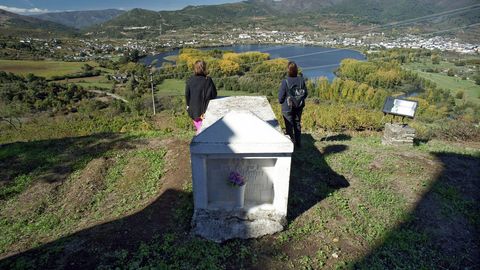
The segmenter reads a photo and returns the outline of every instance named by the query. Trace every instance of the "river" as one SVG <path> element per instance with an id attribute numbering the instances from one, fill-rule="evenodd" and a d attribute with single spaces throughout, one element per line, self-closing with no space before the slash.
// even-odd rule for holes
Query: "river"
<path id="1" fill-rule="evenodd" d="M 295 61 L 302 70 L 305 77 L 312 78 L 324 76 L 331 80 L 335 78 L 334 72 L 338 67 L 340 63 L 343 59 L 350 58 L 361 60 L 366 60 L 365 56 L 361 53 L 357 51 L 349 49 L 341 49 L 312 46 L 292 45 L 236 45 L 232 46 L 209 48 L 206 49 L 218 49 L 238 52 L 257 51 L 268 53 L 270 54 L 271 58 L 286 58 L 292 61 Z M 163 62 L 168 62 L 165 57 L 178 54 L 179 49 L 168 52 L 162 53 L 155 55 L 150 55 L 145 57 L 140 60 L 143 63 L 148 65 L 155 59 L 157 59 L 157 65 L 161 66 Z"/>

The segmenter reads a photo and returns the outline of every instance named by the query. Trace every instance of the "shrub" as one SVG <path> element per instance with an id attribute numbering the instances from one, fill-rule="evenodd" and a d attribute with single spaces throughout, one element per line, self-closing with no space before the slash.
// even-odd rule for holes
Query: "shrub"
<path id="1" fill-rule="evenodd" d="M 464 97 L 464 91 L 462 90 L 460 90 L 456 92 L 455 98 L 459 99 L 463 99 Z"/>
<path id="2" fill-rule="evenodd" d="M 419 121 L 413 121 L 410 125 L 417 130 L 417 138 L 429 140 L 435 138 L 443 140 L 454 141 L 480 141 L 480 127 L 477 127 L 472 123 L 460 120 L 440 120 L 432 123 L 428 123 Z"/>
<path id="3" fill-rule="evenodd" d="M 179 114 L 175 115 L 175 127 L 182 130 L 191 130 L 193 127 L 192 121 L 190 117 L 185 113 L 181 113 L 183 114 Z"/>
<path id="4" fill-rule="evenodd" d="M 95 100 L 91 99 L 89 100 L 82 100 L 79 105 L 79 111 L 82 113 L 86 113 L 86 114 L 100 110 L 105 108 L 108 107 L 108 104 L 99 100 Z"/>
<path id="5" fill-rule="evenodd" d="M 382 113 L 379 111 L 364 109 L 366 108 L 346 106 L 342 104 L 335 104 L 321 103 L 318 105 L 311 101 L 308 101 L 302 115 L 302 126 L 304 130 L 310 131 L 314 131 L 319 129 L 331 131 L 352 130 L 352 131 L 371 130 L 381 130 L 383 126 L 382 121 Z M 283 120 L 278 109 L 276 114 L 278 118 Z"/>
<path id="6" fill-rule="evenodd" d="M 473 77 L 473 79 L 477 85 L 480 85 L 480 74 L 477 74 L 477 75 Z"/>

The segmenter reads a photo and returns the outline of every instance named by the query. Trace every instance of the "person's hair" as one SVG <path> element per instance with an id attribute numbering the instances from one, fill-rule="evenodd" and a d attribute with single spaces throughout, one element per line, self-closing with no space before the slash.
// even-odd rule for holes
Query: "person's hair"
<path id="1" fill-rule="evenodd" d="M 206 76 L 207 74 L 207 65 L 205 61 L 201 60 L 197 60 L 194 65 L 194 73 L 195 75 L 199 75 Z"/>
<path id="2" fill-rule="evenodd" d="M 297 77 L 298 73 L 298 67 L 296 63 L 292 61 L 288 62 L 287 68 L 287 72 L 289 77 Z"/>

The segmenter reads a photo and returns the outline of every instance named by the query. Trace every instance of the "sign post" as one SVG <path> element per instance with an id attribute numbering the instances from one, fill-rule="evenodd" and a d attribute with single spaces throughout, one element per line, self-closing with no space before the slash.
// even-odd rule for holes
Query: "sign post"
<path id="1" fill-rule="evenodd" d="M 413 145 L 413 141 L 415 136 L 415 129 L 414 129 L 403 123 L 404 118 L 407 117 L 412 119 L 415 117 L 416 111 L 418 107 L 418 102 L 406 99 L 391 97 L 387 97 L 382 110 L 385 115 L 389 114 L 394 116 L 391 123 L 386 123 L 382 140 L 382 145 Z M 393 123 L 393 121 L 396 116 L 402 116 L 402 124 L 397 123 Z"/>

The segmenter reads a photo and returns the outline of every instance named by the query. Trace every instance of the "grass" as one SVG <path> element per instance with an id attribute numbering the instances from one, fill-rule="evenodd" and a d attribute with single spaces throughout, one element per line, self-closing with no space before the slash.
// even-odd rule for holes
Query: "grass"
<path id="1" fill-rule="evenodd" d="M 348 151 L 330 155 L 326 159 L 326 164 L 336 172 L 345 175 L 350 182 L 350 188 L 338 190 L 324 187 L 327 196 L 290 223 L 287 229 L 278 235 L 261 240 L 243 241 L 235 241 L 221 245 L 197 239 L 186 238 L 179 233 L 174 233 L 145 244 L 129 255 L 142 260 L 135 260 L 130 267 L 150 266 L 164 264 L 175 269 L 191 268 L 194 262 L 201 262 L 196 269 L 220 269 L 234 265 L 238 268 L 240 264 L 230 261 L 238 259 L 238 250 L 244 250 L 247 261 L 246 269 L 251 264 L 261 268 L 275 268 L 279 267 L 288 269 L 349 268 L 357 267 L 362 269 L 409 268 L 431 268 L 440 265 L 456 266 L 459 261 L 449 256 L 443 257 L 429 228 L 423 230 L 399 226 L 412 223 L 414 227 L 415 214 L 410 208 L 420 201 L 413 201 L 408 197 L 414 194 L 418 179 L 424 179 L 431 184 L 435 183 L 435 170 L 431 168 L 418 169 L 420 159 L 413 162 L 405 162 L 397 149 L 379 146 L 369 138 L 356 138 L 349 142 L 340 142 L 348 145 Z M 466 199 L 458 195 L 458 191 L 445 191 L 441 189 L 442 199 L 450 198 L 454 205 L 463 205 L 457 200 L 465 202 Z M 310 150 L 302 150 L 299 157 L 301 161 L 309 162 Z M 314 144 L 318 150 L 340 143 L 339 142 Z M 423 149 L 411 151 L 423 157 L 429 156 L 423 153 Z M 421 194 L 428 191 L 428 185 L 424 185 L 421 190 L 415 191 Z M 121 265 L 121 260 L 105 268 L 111 269 Z M 188 207 L 182 211 L 187 218 L 192 208 Z M 370 169 L 372 164 L 379 166 L 378 171 Z M 183 250 L 190 250 L 192 254 L 186 255 Z M 208 255 L 201 253 L 205 249 L 209 249 Z M 292 190 L 290 196 L 296 196 L 296 191 Z M 402 188 L 396 188 L 400 179 Z M 367 253 L 376 246 L 373 253 Z M 312 172 L 301 171 L 307 175 Z M 311 161 L 315 164 L 319 161 Z M 402 174 L 401 178 L 396 176 Z"/>
<path id="2" fill-rule="evenodd" d="M 463 90 L 465 94 L 464 99 L 480 105 L 480 85 L 475 84 L 475 83 L 471 78 L 468 80 L 463 80 L 459 77 L 451 77 L 444 73 L 431 73 L 422 71 L 422 69 L 429 68 L 438 68 L 442 69 L 455 68 L 453 69 L 459 68 L 454 66 L 454 64 L 442 61 L 440 65 L 436 65 L 428 64 L 426 65 L 418 63 L 410 64 L 404 66 L 408 69 L 413 70 L 418 73 L 421 77 L 432 81 L 436 83 L 439 88 L 450 90 L 453 96 L 459 91 Z"/>
<path id="3" fill-rule="evenodd" d="M 157 86 L 157 95 L 161 97 L 164 96 L 185 96 L 185 81 L 176 79 L 165 79 L 161 84 Z M 221 89 L 217 89 L 218 91 L 218 96 L 252 96 L 259 95 L 255 93 L 251 93 L 240 91 L 229 91 Z"/>
<path id="4" fill-rule="evenodd" d="M 159 96 L 167 96 L 184 95 L 185 93 L 185 83 L 183 80 L 173 79 L 165 79 L 161 84 L 156 87 Z"/>
<path id="5" fill-rule="evenodd" d="M 5 204 L 0 207 L 0 228 L 2 235 L 0 242 L 0 253 L 8 252 L 8 247 L 15 244 L 22 238 L 29 237 L 29 245 L 34 246 L 42 239 L 55 239 L 63 235 L 67 235 L 81 228 L 82 224 L 103 221 L 123 215 L 143 205 L 155 195 L 161 185 L 160 179 L 164 172 L 164 149 L 144 149 L 138 146 L 127 150 L 113 144 L 129 141 L 128 136 L 105 136 L 60 140 L 51 144 L 44 141 L 29 143 L 25 145 L 12 144 L 2 148 L 0 153 L 2 164 L 9 161 L 20 151 L 25 158 L 17 160 L 16 165 L 10 170 L 11 175 L 24 172 L 11 180 L 11 183 L 0 187 L 0 194 L 8 195 L 0 198 Z M 31 195 L 26 211 L 9 215 L 5 215 L 21 205 L 25 206 L 19 193 L 34 191 L 43 194 L 40 198 Z M 51 175 L 50 180 L 57 179 L 61 185 L 58 189 L 52 189 L 42 184 L 41 179 L 46 175 Z M 58 175 L 54 167 L 59 166 L 69 167 L 69 176 Z M 37 164 L 37 168 L 31 171 L 30 164 Z M 102 146 L 97 141 L 109 142 Z M 64 155 L 69 152 L 75 156 Z M 84 190 L 88 186 L 92 190 Z"/>
<path id="6" fill-rule="evenodd" d="M 77 73 L 82 71 L 82 67 L 86 64 L 96 67 L 99 65 L 94 62 L 74 62 L 52 61 L 40 61 L 18 60 L 0 60 L 0 70 L 2 71 L 11 72 L 16 74 L 25 75 L 32 73 L 37 76 L 46 77 L 47 79 L 53 76 L 61 76 L 69 74 Z"/>
<path id="7" fill-rule="evenodd" d="M 185 152 L 191 132 L 168 133 L 169 140 L 183 136 L 183 148 L 166 148 L 158 141 L 163 135 L 152 126 L 150 131 L 141 131 L 138 127 L 123 134 L 91 135 L 101 130 L 92 123 L 92 128 L 82 137 L 62 138 L 58 133 L 42 141 L 12 143 L 0 147 L 0 176 L 13 182 L 0 186 L 0 194 L 5 194 L 0 205 L 0 256 L 13 252 L 31 250 L 0 262 L 0 268 L 56 267 L 63 268 L 70 262 L 88 258 L 89 268 L 112 269 L 166 268 L 171 269 L 368 269 L 469 268 L 477 260 L 471 235 L 479 225 L 475 180 L 479 178 L 480 149 L 474 146 L 432 141 L 409 148 L 382 147 L 380 134 L 371 133 L 352 136 L 336 136 L 334 140 L 322 140 L 324 134 L 303 134 L 304 146 L 293 154 L 289 198 L 289 223 L 283 232 L 257 239 L 230 241 L 220 244 L 194 237 L 189 234 L 193 205 L 192 185 Z M 179 188 L 156 197 L 164 184 L 162 176 L 169 172 L 177 178 Z M 47 175 L 50 180 L 57 179 L 49 173 L 61 173 L 58 164 L 70 167 L 60 185 L 46 185 L 40 180 Z M 172 211 L 168 219 L 158 220 L 154 219 L 164 211 Z M 143 232 L 158 227 L 165 229 L 145 236 Z M 108 128 L 112 131 L 123 128 L 121 122 Z M 36 123 L 53 130 L 46 122 Z M 108 124 L 93 118 L 101 126 Z M 121 247 L 114 244 L 126 242 Z M 348 185 L 339 185 L 346 180 Z"/>
<path id="8" fill-rule="evenodd" d="M 108 81 L 106 77 L 104 76 L 94 76 L 96 77 L 91 77 L 72 79 L 58 81 L 58 82 L 65 83 L 73 83 L 77 85 L 81 86 L 85 89 L 111 89 L 113 85 L 113 81 Z"/>

